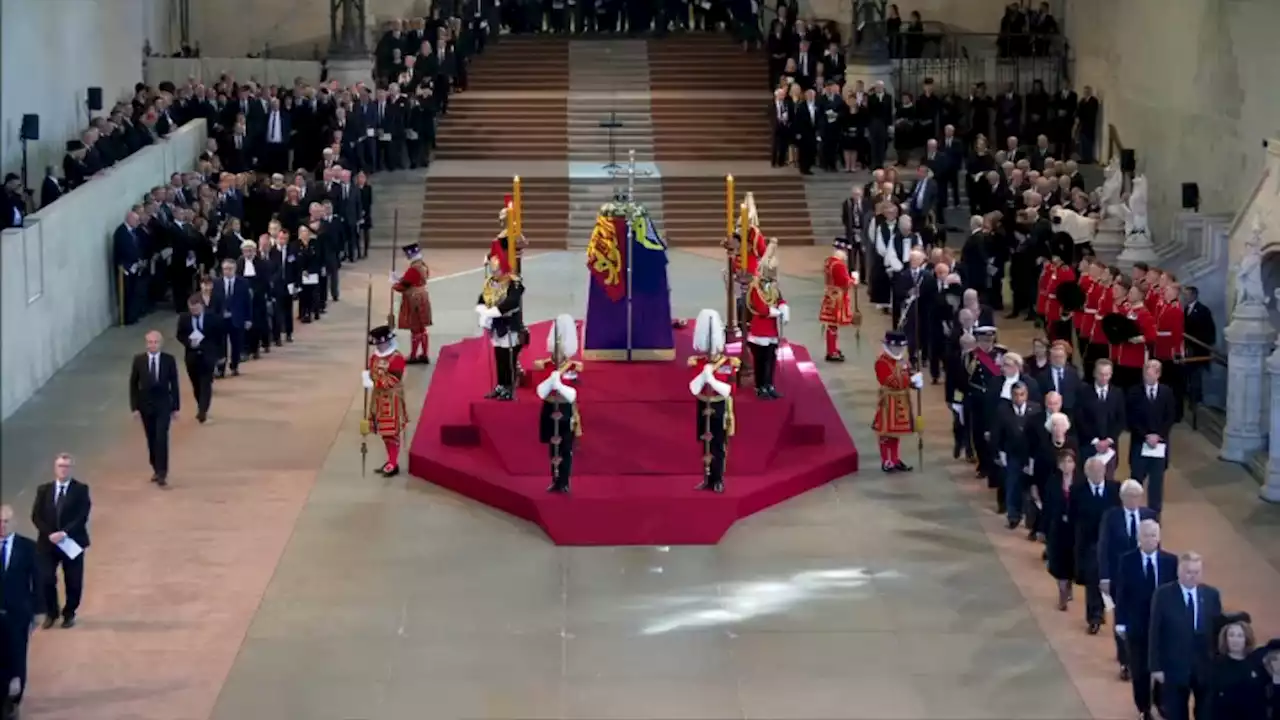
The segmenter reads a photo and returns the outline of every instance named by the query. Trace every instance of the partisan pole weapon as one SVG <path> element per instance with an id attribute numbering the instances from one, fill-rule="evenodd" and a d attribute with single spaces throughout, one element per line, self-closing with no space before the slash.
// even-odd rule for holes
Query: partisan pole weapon
<path id="1" fill-rule="evenodd" d="M 922 401 L 922 389 L 923 381 L 916 388 L 915 427 L 917 438 L 917 467 L 924 468 L 923 453 L 923 424 Z M 914 317 L 913 330 L 916 352 L 913 358 L 915 365 L 915 370 L 914 374 L 922 372 L 920 340 L 920 318 L 919 309 L 920 279 L 916 285 L 914 297 L 918 300 L 913 303 L 911 310 Z"/>
<path id="2" fill-rule="evenodd" d="M 370 388 L 364 388 L 363 413 L 360 426 L 361 436 L 361 475 L 365 477 L 368 451 L 367 438 L 371 430 L 369 416 L 371 397 Z M 366 329 L 365 338 L 362 344 L 362 354 L 364 358 L 364 364 L 366 372 L 369 364 L 368 347 L 368 338 L 371 331 L 373 292 L 372 278 L 370 276 L 367 287 L 366 312 Z"/>
<path id="3" fill-rule="evenodd" d="M 393 237 L 391 247 L 391 269 L 392 275 L 394 278 L 397 262 L 397 256 L 399 252 L 398 229 L 398 208 L 393 211 Z M 387 318 L 387 324 L 394 329 L 396 325 L 395 318 L 395 295 L 394 280 L 389 291 L 389 308 Z"/>

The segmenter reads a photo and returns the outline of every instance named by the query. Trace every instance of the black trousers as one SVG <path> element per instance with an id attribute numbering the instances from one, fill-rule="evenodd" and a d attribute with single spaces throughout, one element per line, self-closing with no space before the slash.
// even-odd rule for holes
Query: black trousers
<path id="1" fill-rule="evenodd" d="M 293 297 L 288 295 L 283 297 L 275 298 L 271 304 L 271 338 L 273 342 L 279 344 L 282 339 L 282 334 L 290 339 L 294 331 L 293 320 Z"/>
<path id="2" fill-rule="evenodd" d="M 501 347 L 495 346 L 494 351 L 496 378 L 496 385 L 513 391 L 516 384 L 516 378 L 518 347 Z"/>
<path id="3" fill-rule="evenodd" d="M 1158 704 L 1162 717 L 1166 720 L 1188 720 L 1193 717 L 1197 720 L 1217 720 L 1210 715 L 1210 697 L 1212 693 L 1206 678 L 1200 673 L 1194 671 L 1187 684 L 1163 684 L 1159 692 Z M 1189 704 L 1194 697 L 1194 716 L 1189 710 Z"/>
<path id="4" fill-rule="evenodd" d="M 340 263 L 337 251 L 335 250 L 332 255 L 326 258 L 325 262 L 326 278 L 322 278 L 322 285 L 327 283 L 329 295 L 335 303 L 340 300 L 339 296 L 340 292 L 339 287 L 339 272 Z M 322 299 L 322 308 L 325 306 Z"/>
<path id="5" fill-rule="evenodd" d="M 755 384 L 758 389 L 773 387 L 778 344 L 763 345 L 747 342 L 752 354 L 755 377 Z"/>
<path id="6" fill-rule="evenodd" d="M 774 167 L 783 167 L 787 164 L 788 137 L 785 126 L 780 126 L 772 133 L 771 165 Z"/>
<path id="7" fill-rule="evenodd" d="M 267 299 L 264 297 L 254 296 L 251 307 L 252 314 L 251 327 L 247 329 L 246 334 L 248 352 L 257 354 L 261 349 L 269 349 L 270 341 L 269 313 Z"/>
<path id="8" fill-rule="evenodd" d="M 317 284 L 313 285 L 307 285 L 305 284 L 300 287 L 298 298 L 298 316 L 301 321 L 309 323 L 318 310 L 318 303 L 317 296 L 320 292 L 321 286 Z"/>
<path id="9" fill-rule="evenodd" d="M 226 322 L 226 339 L 225 344 L 229 345 L 228 356 L 219 363 L 220 369 L 228 364 L 231 370 L 236 370 L 244 353 L 245 331 L 242 326 L 238 326 L 228 318 Z"/>
<path id="10" fill-rule="evenodd" d="M 140 412 L 140 415 L 147 443 L 149 463 L 157 477 L 167 477 L 169 466 L 169 434 L 171 419 L 171 414 L 166 408 L 159 411 Z"/>
<path id="11" fill-rule="evenodd" d="M 49 617 L 70 617 L 75 615 L 81 603 L 84 572 L 84 559 L 87 553 L 82 553 L 74 559 L 70 559 L 57 547 L 40 551 L 38 559 L 41 565 L 43 575 L 46 612 Z M 61 566 L 66 587 L 66 603 L 60 606 L 59 601 L 56 570 Z"/>
<path id="12" fill-rule="evenodd" d="M 725 400 L 708 400 L 700 398 L 696 400 L 697 407 L 696 428 L 697 438 L 703 448 L 704 481 L 710 485 L 723 484 L 727 455 L 726 405 Z"/>
<path id="13" fill-rule="evenodd" d="M 204 414 L 208 412 L 211 402 L 213 378 L 214 373 L 212 368 L 202 355 L 195 354 L 188 354 L 183 358 L 186 370 L 192 389 L 198 412 Z"/>
<path id="14" fill-rule="evenodd" d="M 32 617 L 28 615 L 22 615 L 14 613 L 0 614 L 0 621 L 6 624 L 5 639 L 9 647 L 5 648 L 9 654 L 9 669 L 11 676 L 20 679 L 21 683 L 20 693 L 12 702 L 20 702 L 27 686 L 27 669 L 28 647 L 32 625 Z M 7 682 L 0 695 L 7 697 L 8 692 Z M 7 702 L 2 705 L 6 709 L 13 707 Z"/>
<path id="15" fill-rule="evenodd" d="M 1148 638 L 1145 633 L 1134 633 L 1132 629 L 1127 628 L 1124 641 L 1130 673 L 1133 698 L 1137 709 L 1142 713 L 1146 714 L 1150 712 L 1152 705 L 1152 698 L 1148 652 Z"/>
<path id="16" fill-rule="evenodd" d="M 577 443 L 572 424 L 573 405 L 569 403 L 544 403 L 540 420 L 540 439 L 547 445 L 552 483 L 555 487 L 568 488 L 571 480 L 573 455 Z M 556 412 L 560 414 L 559 418 L 553 417 Z"/>
<path id="17" fill-rule="evenodd" d="M 344 235 L 345 237 L 345 255 L 348 262 L 353 262 L 360 257 L 360 231 L 358 227 L 350 226 L 346 226 Z"/>

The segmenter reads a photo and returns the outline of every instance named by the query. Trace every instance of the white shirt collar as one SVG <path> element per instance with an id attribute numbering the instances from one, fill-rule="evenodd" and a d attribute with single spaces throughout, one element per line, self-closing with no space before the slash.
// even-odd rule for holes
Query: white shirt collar
<path id="1" fill-rule="evenodd" d="M 148 355 L 149 361 L 157 361 L 159 356 L 159 352 L 153 353 L 148 352 Z"/>
<path id="2" fill-rule="evenodd" d="M 1154 564 L 1158 558 L 1158 549 L 1148 553 L 1142 552 L 1144 563 L 1149 560 Z"/>
<path id="3" fill-rule="evenodd" d="M 63 480 L 55 480 L 55 485 L 57 488 L 65 491 L 71 481 L 70 477 L 69 479 Z"/>

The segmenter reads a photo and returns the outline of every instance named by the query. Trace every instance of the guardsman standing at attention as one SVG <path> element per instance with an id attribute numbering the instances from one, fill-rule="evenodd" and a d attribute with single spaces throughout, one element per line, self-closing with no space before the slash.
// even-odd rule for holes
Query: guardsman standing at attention
<path id="1" fill-rule="evenodd" d="M 509 227 L 507 221 L 510 214 L 513 210 L 513 195 L 506 195 L 504 201 L 504 206 L 497 215 L 502 228 L 492 241 L 485 261 L 491 263 L 495 257 L 501 257 L 506 266 L 514 273 L 520 274 L 522 268 L 523 252 L 527 245 L 527 241 L 522 234 L 517 239 L 517 250 L 515 259 L 509 257 L 508 239 Z"/>
<path id="2" fill-rule="evenodd" d="M 507 401 L 513 400 L 518 378 L 517 360 L 520 347 L 520 335 L 523 329 L 520 319 L 520 313 L 524 288 L 518 276 L 512 273 L 505 261 L 505 255 L 490 257 L 490 272 L 476 306 L 479 322 L 493 345 L 496 370 L 496 386 L 485 398 Z"/>
<path id="3" fill-rule="evenodd" d="M 387 461 L 377 472 L 391 478 L 399 473 L 399 454 L 402 433 L 409 420 L 404 397 L 403 379 L 406 363 L 404 356 L 398 351 L 393 330 L 388 326 L 380 326 L 371 330 L 369 334 L 369 344 L 375 348 L 368 360 L 367 368 L 362 375 L 362 386 L 371 392 L 367 421 L 370 425 L 369 430 L 381 437 L 387 452 Z"/>
<path id="4" fill-rule="evenodd" d="M 989 421 L 987 409 L 987 389 L 992 379 L 1001 375 L 1001 365 L 1004 349 L 995 342 L 997 330 L 991 326 L 981 326 L 974 329 L 976 346 L 965 360 L 966 383 L 965 400 L 963 407 L 970 431 L 970 437 L 977 461 L 977 477 L 988 479 L 990 488 L 998 488 L 1002 485 L 994 463 L 996 456 L 987 440 L 989 433 Z"/>
<path id="5" fill-rule="evenodd" d="M 747 308 L 750 317 L 747 340 L 753 357 L 754 373 L 757 395 L 764 399 L 776 399 L 782 397 L 774 385 L 778 349 L 782 336 L 782 329 L 789 320 L 789 308 L 778 287 L 777 280 L 777 240 L 772 239 L 760 263 L 759 272 L 748 287 Z"/>
<path id="6" fill-rule="evenodd" d="M 537 362 L 542 379 L 536 387 L 537 396 L 543 400 L 539 422 L 539 441 L 548 445 L 551 467 L 552 483 L 547 491 L 553 493 L 569 493 L 573 455 L 577 439 L 582 434 L 581 421 L 576 402 L 578 390 L 573 387 L 583 369 L 582 363 L 572 360 L 578 349 L 577 327 L 571 314 L 560 314 L 555 320 L 548 334 L 547 349 L 551 358 Z"/>
<path id="7" fill-rule="evenodd" d="M 409 330 L 411 339 L 411 349 L 407 364 L 430 364 L 428 328 L 432 325 L 432 311 L 427 285 L 429 277 L 429 269 L 423 258 L 422 252 L 417 242 L 405 246 L 402 250 L 410 262 L 410 266 L 403 274 L 398 276 L 393 272 L 391 278 L 394 290 L 402 295 L 397 324 L 399 329 Z"/>
<path id="8" fill-rule="evenodd" d="M 834 248 L 824 265 L 825 291 L 820 307 L 819 320 L 823 325 L 826 345 L 826 353 L 825 360 L 829 362 L 843 362 L 845 357 L 839 348 L 839 328 L 860 323 L 860 317 L 856 317 L 852 302 L 852 295 L 856 292 L 859 279 L 856 272 L 850 272 L 848 262 L 849 243 L 838 237 L 833 244 Z"/>
<path id="9" fill-rule="evenodd" d="M 733 436 L 735 429 L 733 391 L 740 360 L 724 355 L 725 331 L 721 317 L 715 310 L 705 309 L 698 314 L 694 328 L 693 347 L 696 354 L 689 358 L 689 365 L 694 375 L 688 387 L 696 399 L 697 408 L 696 427 L 697 437 L 703 448 L 704 480 L 696 489 L 723 493 L 728 438 Z"/>
<path id="10" fill-rule="evenodd" d="M 887 473 L 913 470 L 900 458 L 900 437 L 915 433 L 915 424 L 911 398 L 911 389 L 922 387 L 922 375 L 913 372 L 906 351 L 908 340 L 905 334 L 890 331 L 885 334 L 881 353 L 874 363 L 874 371 L 880 387 L 878 405 L 872 427 L 878 436 L 882 470 Z"/>

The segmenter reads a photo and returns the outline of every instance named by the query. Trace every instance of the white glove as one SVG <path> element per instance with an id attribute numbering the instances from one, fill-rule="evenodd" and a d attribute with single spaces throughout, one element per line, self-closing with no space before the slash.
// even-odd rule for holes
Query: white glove
<path id="1" fill-rule="evenodd" d="M 362 371 L 362 385 L 364 389 L 374 389 L 374 383 L 369 371 L 365 370 L 366 371 Z"/>
<path id="2" fill-rule="evenodd" d="M 781 317 L 781 310 L 777 307 L 771 307 L 769 311 L 769 316 L 774 318 Z"/>
<path id="3" fill-rule="evenodd" d="M 501 316 L 501 311 L 496 307 L 490 307 L 485 310 L 485 317 L 490 319 L 497 318 Z"/>
<path id="4" fill-rule="evenodd" d="M 963 414 L 963 405 L 960 403 L 950 403 L 949 408 L 954 412 L 958 414 Z"/>
<path id="5" fill-rule="evenodd" d="M 553 371 L 550 376 L 550 379 L 552 383 L 552 387 L 558 389 L 564 387 L 562 382 L 561 371 Z"/>
<path id="6" fill-rule="evenodd" d="M 858 271 L 853 271 L 855 272 L 850 273 L 851 284 L 854 286 L 858 286 L 860 283 L 860 277 Z"/>
<path id="7" fill-rule="evenodd" d="M 912 387 L 919 389 L 923 387 L 923 377 L 921 373 L 915 373 L 910 380 Z"/>
<path id="8" fill-rule="evenodd" d="M 997 464 L 1002 467 L 1007 466 L 1007 455 L 1005 451 L 1001 451 L 998 453 Z"/>
<path id="9" fill-rule="evenodd" d="M 392 284 L 400 282 L 400 275 L 393 271 L 389 273 L 389 279 Z"/>
<path id="10" fill-rule="evenodd" d="M 789 310 L 789 305 L 784 304 L 780 306 L 780 316 L 783 323 L 785 324 L 789 323 L 789 319 L 790 315 Z"/>
<path id="11" fill-rule="evenodd" d="M 715 375 L 715 371 L 714 366 L 710 364 L 706 364 L 703 368 L 701 375 L 706 381 L 713 379 Z"/>

